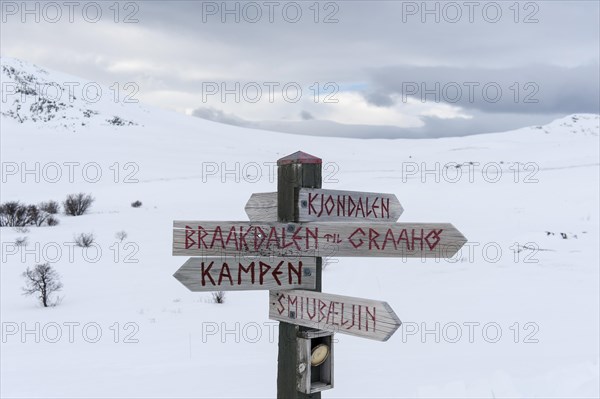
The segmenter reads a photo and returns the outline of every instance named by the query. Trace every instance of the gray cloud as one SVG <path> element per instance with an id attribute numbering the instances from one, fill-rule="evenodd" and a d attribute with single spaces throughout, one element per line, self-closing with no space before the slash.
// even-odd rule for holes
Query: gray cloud
<path id="1" fill-rule="evenodd" d="M 194 110 L 192 113 L 193 116 L 221 123 L 237 126 L 249 127 L 251 126 L 251 122 L 245 120 L 235 115 L 226 113 L 221 110 L 216 109 L 211 107 L 202 107 Z"/>
<path id="2" fill-rule="evenodd" d="M 414 67 L 400 66 L 383 68 L 371 71 L 374 94 L 365 94 L 365 99 L 375 105 L 382 106 L 389 106 L 390 95 L 395 94 L 400 96 L 402 103 L 409 98 L 430 102 L 446 103 L 490 113 L 541 114 L 570 113 L 582 112 L 587 113 L 598 113 L 600 108 L 600 99 L 599 64 L 594 64 L 570 68 L 547 65 L 534 65 L 526 67 L 506 68 L 499 69 L 456 67 Z"/>
<path id="3" fill-rule="evenodd" d="M 225 15 L 226 23 L 221 23 L 222 11 L 206 16 L 206 5 L 246 8 L 250 2 L 151 1 L 134 3 L 140 8 L 134 16 L 139 22 L 131 24 L 113 23 L 112 2 L 102 3 L 104 17 L 99 23 L 69 22 L 64 18 L 58 23 L 35 23 L 31 17 L 24 24 L 20 15 L 10 16 L 2 24 L 1 55 L 22 58 L 40 65 L 112 86 L 114 82 L 136 82 L 140 89 L 136 99 L 167 108 L 190 109 L 198 106 L 197 96 L 205 82 L 299 82 L 306 87 L 315 82 L 335 82 L 341 87 L 357 87 L 368 102 L 379 107 L 393 107 L 403 92 L 402 82 L 434 83 L 497 82 L 504 92 L 499 102 L 486 101 L 480 94 L 471 102 L 466 92 L 455 104 L 474 117 L 469 120 L 424 118 L 425 128 L 411 130 L 422 136 L 495 131 L 527 124 L 541 124 L 556 116 L 577 112 L 598 112 L 598 73 L 600 40 L 599 3 L 590 1 L 562 1 L 518 2 L 518 15 L 512 2 L 477 2 L 472 21 L 464 2 L 426 2 L 428 8 L 437 7 L 437 15 L 422 13 L 424 2 L 356 1 L 320 2 L 319 15 L 314 14 L 313 2 L 299 2 L 303 16 L 296 24 L 285 20 L 281 10 L 292 2 L 279 2 L 271 23 L 262 2 L 256 2 L 262 9 L 262 18 L 253 24 L 241 8 L 239 23 L 232 14 Z M 401 128 L 345 125 L 312 120 L 296 122 L 263 122 L 262 126 L 276 126 L 310 135 L 314 129 L 322 134 L 393 137 L 408 133 Z M 195 115 L 209 119 L 244 126 L 258 125 L 235 115 L 235 104 L 223 103 L 218 109 L 198 110 Z M 501 19 L 492 22 L 483 9 L 491 4 L 500 5 Z M 298 104 L 298 109 L 288 110 L 280 119 L 298 114 L 305 120 L 304 105 Z M 459 22 L 451 21 L 454 10 L 447 4 L 459 4 Z M 513 82 L 519 82 L 519 101 L 514 101 Z M 528 94 L 539 101 L 534 103 L 523 102 Z M 327 16 L 332 16 L 338 22 L 324 23 Z M 406 8 L 416 5 L 420 9 L 413 13 Z M 319 115 L 317 110 L 310 108 L 310 116 Z M 121 9 L 121 19 L 131 11 Z"/>
<path id="4" fill-rule="evenodd" d="M 562 116 L 561 114 L 538 115 L 498 113 L 488 114 L 476 111 L 473 120 L 458 119 L 442 119 L 435 117 L 421 117 L 425 123 L 423 127 L 415 128 L 404 128 L 393 126 L 380 126 L 343 124 L 330 121 L 312 119 L 300 121 L 249 121 L 234 115 L 211 108 L 205 107 L 194 110 L 193 115 L 198 117 L 216 122 L 249 128 L 296 134 L 304 135 L 355 138 L 384 139 L 413 138 L 435 138 L 450 137 L 499 132 L 511 130 L 526 126 L 543 125 Z"/>
<path id="5" fill-rule="evenodd" d="M 387 88 L 383 88 L 379 89 L 381 91 L 373 91 L 378 89 L 371 88 L 369 92 L 364 93 L 365 99 L 371 104 L 383 107 L 388 107 L 394 105 L 395 103 L 394 99 L 390 97 L 391 92 Z M 376 80 L 375 83 L 380 84 Z"/>
<path id="6" fill-rule="evenodd" d="M 310 120 L 315 119 L 313 115 L 309 112 L 305 110 L 303 110 L 302 112 L 301 110 L 300 116 L 302 119 L 303 120 Z"/>

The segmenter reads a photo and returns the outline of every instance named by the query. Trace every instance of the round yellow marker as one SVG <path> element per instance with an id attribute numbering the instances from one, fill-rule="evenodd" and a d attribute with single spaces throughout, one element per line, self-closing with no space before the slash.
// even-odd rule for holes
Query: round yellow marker
<path id="1" fill-rule="evenodd" d="M 311 356 L 311 365 L 314 366 L 318 366 L 322 364 L 327 358 L 329 355 L 329 349 L 327 345 L 323 344 L 318 345 L 312 349 Z"/>

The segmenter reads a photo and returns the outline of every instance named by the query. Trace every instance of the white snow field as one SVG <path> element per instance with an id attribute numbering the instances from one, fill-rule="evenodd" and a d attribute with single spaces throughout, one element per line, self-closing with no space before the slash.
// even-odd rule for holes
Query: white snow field
<path id="1" fill-rule="evenodd" d="M 335 346 L 335 388 L 322 393 L 326 398 L 467 397 L 599 397 L 599 115 L 572 115 L 543 126 L 458 138 L 410 140 L 366 140 L 311 137 L 238 128 L 136 104 L 116 103 L 106 87 L 99 102 L 87 103 L 80 94 L 71 99 L 65 91 L 57 102 L 43 102 L 32 93 L 24 99 L 13 91 L 28 79 L 42 87 L 50 82 L 80 82 L 80 87 L 87 82 L 13 59 L 2 59 L 1 137 L 2 179 L 1 202 L 16 200 L 26 203 L 64 199 L 69 193 L 90 192 L 96 200 L 88 214 L 76 217 L 59 215 L 59 226 L 31 227 L 25 232 L 2 226 L 1 307 L 1 396 L 31 398 L 275 397 L 276 393 L 277 323 L 268 319 L 268 291 L 227 292 L 225 304 L 213 304 L 210 293 L 191 293 L 171 276 L 187 258 L 171 255 L 172 220 L 248 220 L 243 207 L 253 192 L 276 191 L 275 160 L 299 150 L 323 158 L 323 188 L 395 193 L 405 210 L 399 222 L 452 222 L 470 242 L 451 260 L 375 258 L 333 258 L 323 273 L 323 292 L 387 301 L 405 324 L 385 343 L 338 334 Z M 24 269 L 49 260 L 62 276 L 61 304 L 43 309 L 33 297 L 22 296 Z M 70 246 L 75 234 L 93 232 L 98 245 L 87 250 Z M 27 247 L 15 247 L 15 239 L 27 236 Z M 114 234 L 123 229 L 129 235 L 121 243 Z M 130 206 L 135 199 L 144 203 L 139 209 Z"/>

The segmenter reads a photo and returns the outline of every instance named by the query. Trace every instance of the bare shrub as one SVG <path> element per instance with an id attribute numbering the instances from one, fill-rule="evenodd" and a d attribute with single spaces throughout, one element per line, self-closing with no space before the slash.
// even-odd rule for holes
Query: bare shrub
<path id="1" fill-rule="evenodd" d="M 95 239 L 93 234 L 91 233 L 88 234 L 84 233 L 80 233 L 80 234 L 74 237 L 74 241 L 77 246 L 86 248 L 91 246 L 94 242 Z"/>
<path id="2" fill-rule="evenodd" d="M 59 224 L 59 220 L 53 216 L 49 216 L 46 221 L 49 227 L 50 226 L 55 226 Z"/>
<path id="3" fill-rule="evenodd" d="M 63 286 L 60 280 L 59 274 L 51 267 L 49 263 L 35 265 L 33 269 L 27 268 L 27 270 L 22 274 L 26 281 L 26 285 L 23 289 L 25 295 L 37 295 L 40 302 L 44 307 L 53 306 L 57 305 L 61 299 L 57 297 L 53 302 L 51 299 L 51 295 L 56 292 L 61 290 Z"/>
<path id="4" fill-rule="evenodd" d="M 24 236 L 26 237 L 17 237 L 15 240 L 15 244 L 17 247 L 26 246 L 28 243 L 28 237 Z"/>
<path id="5" fill-rule="evenodd" d="M 10 201 L 0 205 L 0 226 L 9 226 L 13 227 L 24 226 L 30 224 L 29 214 L 28 211 L 28 207 L 18 201 Z"/>
<path id="6" fill-rule="evenodd" d="M 95 200 L 90 194 L 78 193 L 80 194 L 69 194 L 63 204 L 64 211 L 66 215 L 77 216 L 85 214 Z"/>
<path id="7" fill-rule="evenodd" d="M 122 230 L 123 231 L 120 231 L 115 234 L 115 238 L 119 240 L 121 242 L 128 236 L 126 232 Z"/>
<path id="8" fill-rule="evenodd" d="M 214 303 L 221 304 L 225 302 L 225 292 L 223 291 L 218 291 L 216 292 L 212 292 L 212 296 L 213 300 Z"/>
<path id="9" fill-rule="evenodd" d="M 36 205 L 29 205 L 27 208 L 28 218 L 30 223 L 38 227 L 43 225 L 47 220 L 50 214 L 42 210 Z"/>
<path id="10" fill-rule="evenodd" d="M 136 202 L 131 203 L 131 206 L 135 208 L 141 207 L 142 206 L 142 202 L 138 200 L 134 201 Z"/>
<path id="11" fill-rule="evenodd" d="M 51 215 L 54 215 L 58 213 L 60 209 L 60 204 L 56 201 L 51 200 L 49 201 L 40 203 L 39 206 L 40 210 L 41 210 Z"/>
<path id="12" fill-rule="evenodd" d="M 52 215 L 58 211 L 57 206 L 59 205 L 54 201 L 44 202 L 38 205 L 25 205 L 18 201 L 11 201 L 0 205 L 0 226 L 22 227 L 29 225 L 41 226 L 48 222 L 48 220 Z"/>

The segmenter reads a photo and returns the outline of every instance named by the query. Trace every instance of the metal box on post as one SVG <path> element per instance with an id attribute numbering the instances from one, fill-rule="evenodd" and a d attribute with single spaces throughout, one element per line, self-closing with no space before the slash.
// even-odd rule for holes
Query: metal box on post
<path id="1" fill-rule="evenodd" d="M 334 363 L 333 342 L 334 332 L 312 329 L 311 330 L 298 332 L 297 349 L 298 358 L 297 370 L 299 378 L 297 380 L 298 385 L 297 387 L 298 391 L 307 394 L 315 393 L 333 388 Z"/>

